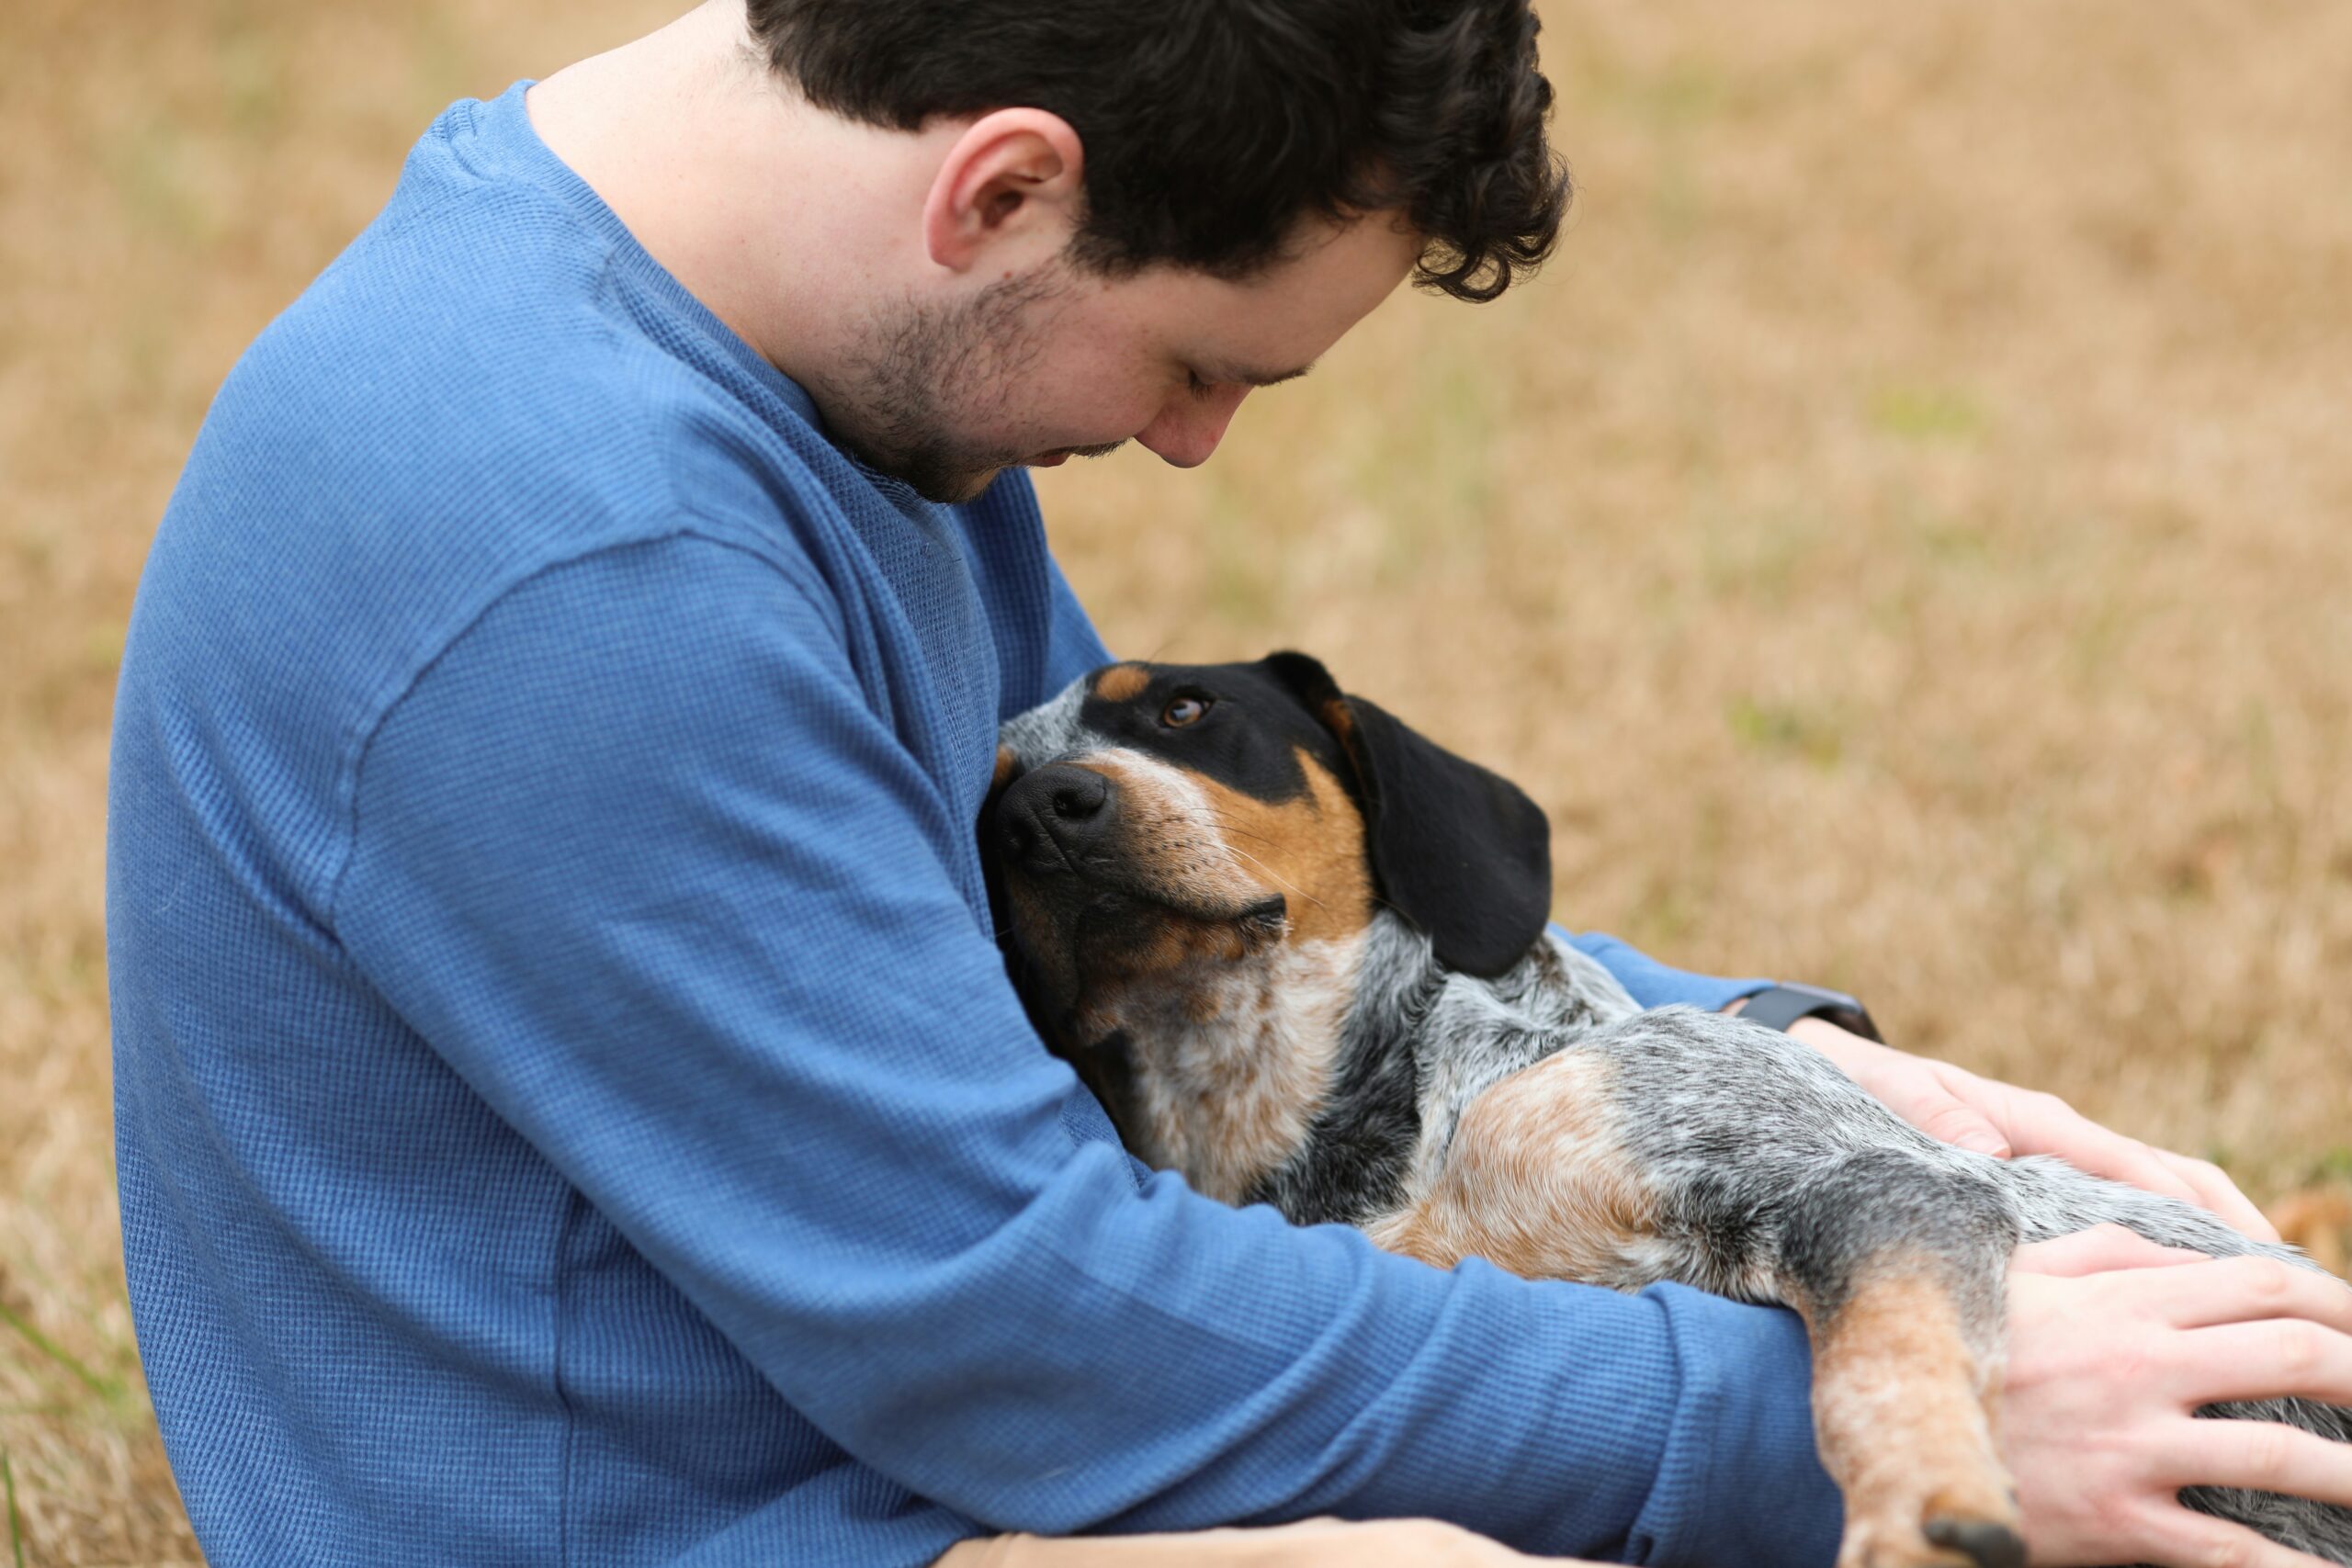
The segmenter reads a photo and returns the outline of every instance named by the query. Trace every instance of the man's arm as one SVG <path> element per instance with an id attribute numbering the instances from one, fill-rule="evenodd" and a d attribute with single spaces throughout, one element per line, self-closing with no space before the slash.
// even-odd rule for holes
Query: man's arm
<path id="1" fill-rule="evenodd" d="M 863 1461 L 992 1528 L 1045 1530 L 1180 1529 L 1322 1513 L 1443 1516 L 1524 1547 L 1662 1562 L 1826 1562 L 1838 1506 L 1813 1455 L 1804 1336 L 1794 1318 L 1666 1287 L 1640 1297 L 1517 1280 L 1479 1263 L 1445 1274 L 1379 1252 L 1357 1233 L 1217 1206 L 1071 1130 L 1084 1090 L 1034 1039 L 967 896 L 970 825 L 875 715 L 825 611 L 776 567 L 722 545 L 686 537 L 606 553 L 542 574 L 496 604 L 435 664 L 372 739 L 357 789 L 356 848 L 335 908 L 337 931 L 394 1006 L 809 1418 Z"/>
<path id="2" fill-rule="evenodd" d="M 1720 978 L 1681 970 L 1657 962 L 1614 937 L 1601 932 L 1570 933 L 1561 931 L 1574 946 L 1597 961 L 1612 975 L 1639 1006 L 1647 1009 L 1680 1004 L 1713 1011 L 1724 1010 L 1747 997 L 1770 987 L 1774 982 L 1764 978 Z"/>
<path id="3" fill-rule="evenodd" d="M 1021 698 L 1007 694 L 1018 706 L 1046 700 L 1078 678 L 1114 660 L 1060 569 L 1057 561 L 1047 552 L 1044 561 L 1048 579 L 1049 604 L 1045 687 L 1032 697 Z"/>

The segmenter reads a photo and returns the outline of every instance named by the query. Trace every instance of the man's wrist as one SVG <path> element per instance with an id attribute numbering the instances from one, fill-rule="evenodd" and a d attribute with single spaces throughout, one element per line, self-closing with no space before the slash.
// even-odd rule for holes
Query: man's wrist
<path id="1" fill-rule="evenodd" d="M 1865 1040 L 1883 1043 L 1883 1035 L 1861 1001 L 1848 994 L 1818 987 L 1782 983 L 1775 985 L 1741 999 L 1733 1010 L 1745 1019 L 1787 1033 L 1801 1020 L 1818 1017 Z"/>

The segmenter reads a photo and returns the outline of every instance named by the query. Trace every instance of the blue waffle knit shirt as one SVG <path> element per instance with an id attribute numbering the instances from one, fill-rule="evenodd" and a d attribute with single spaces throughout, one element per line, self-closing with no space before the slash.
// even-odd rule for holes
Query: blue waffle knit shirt
<path id="1" fill-rule="evenodd" d="M 975 1533 L 1179 1530 L 1313 1515 L 1445 1517 L 1523 1548 L 1657 1563 L 1826 1564 L 1840 1516 L 1812 1445 L 1804 1339 L 1794 1317 L 1667 1286 L 1633 1296 L 1386 1257 L 1356 1233 L 1216 1204 L 1128 1158 L 1096 1103 L 1031 1032 L 994 948 L 973 831 L 1000 722 L 1108 657 L 1050 558 L 1026 477 L 1010 472 L 969 506 L 930 505 L 830 446 L 810 401 L 692 299 L 530 130 L 520 89 L 452 107 L 417 144 L 388 209 L 241 359 L 210 411 L 146 564 L 122 669 L 110 784 L 108 933 L 125 1249 L 140 1343 L 169 1455 L 201 1543 L 215 1564 L 920 1564 Z M 1757 983 L 1701 980 L 1590 940 L 1643 1001 L 1718 1005 Z"/>

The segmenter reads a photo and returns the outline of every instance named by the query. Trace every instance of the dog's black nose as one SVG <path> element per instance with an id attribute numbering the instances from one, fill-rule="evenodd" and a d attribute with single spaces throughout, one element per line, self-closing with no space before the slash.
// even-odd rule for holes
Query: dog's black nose
<path id="1" fill-rule="evenodd" d="M 997 807 L 1002 844 L 1009 862 L 1034 869 L 1075 869 L 1078 859 L 1106 835 L 1115 816 L 1114 784 L 1104 774 L 1071 764 L 1050 764 L 1027 773 L 1007 787 Z"/>

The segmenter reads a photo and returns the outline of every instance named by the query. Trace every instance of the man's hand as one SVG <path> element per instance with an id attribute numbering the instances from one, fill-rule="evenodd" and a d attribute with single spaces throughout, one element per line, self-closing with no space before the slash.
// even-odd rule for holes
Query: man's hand
<path id="1" fill-rule="evenodd" d="M 2188 1201 L 2214 1213 L 2251 1238 L 2277 1242 L 2278 1232 L 2222 1169 L 2210 1162 L 2165 1151 L 2103 1128 L 2051 1094 L 2017 1089 L 1951 1066 L 1869 1042 L 1818 1017 L 1794 1022 L 1788 1032 L 1821 1051 L 1858 1083 L 1906 1120 L 1940 1141 L 1999 1157 L 2035 1154 L 2056 1156 L 2087 1172 Z"/>
<path id="2" fill-rule="evenodd" d="M 2247 1568 L 2321 1568 L 2321 1561 L 2179 1505 L 2177 1490 L 2192 1484 L 2235 1486 L 2352 1506 L 2352 1449 L 2282 1425 L 2192 1417 L 2207 1403 L 2292 1395 L 2352 1404 L 2352 1290 L 2319 1272 L 2255 1257 L 2217 1261 L 2149 1243 L 2116 1226 L 2019 1248 L 2007 1282 L 2009 1348 L 2003 1388 L 2002 1449 L 2018 1486 L 2031 1561 L 2047 1568 L 2128 1562 L 2186 1568 L 2226 1562 Z"/>

